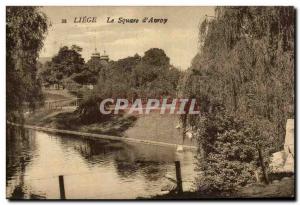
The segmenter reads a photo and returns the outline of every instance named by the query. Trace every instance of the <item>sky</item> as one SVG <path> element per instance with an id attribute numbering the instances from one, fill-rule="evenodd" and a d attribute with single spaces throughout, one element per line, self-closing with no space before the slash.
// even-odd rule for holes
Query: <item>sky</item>
<path id="1" fill-rule="evenodd" d="M 178 67 L 183 70 L 187 69 L 190 65 L 192 59 L 198 51 L 198 29 L 199 23 L 203 21 L 206 15 L 210 16 L 214 16 L 214 7 L 65 7 L 44 7 L 41 9 L 47 16 L 52 25 L 48 31 L 40 57 L 51 57 L 56 54 L 61 46 L 70 46 L 74 44 L 83 48 L 81 54 L 87 61 L 96 48 L 102 55 L 105 49 L 111 60 L 116 60 L 137 54 L 142 56 L 144 52 L 151 48 L 160 48 L 164 50 L 169 57 L 171 64 Z M 74 23 L 74 18 L 85 17 L 97 17 L 96 23 Z M 159 19 L 168 19 L 166 23 L 141 23 L 144 18 L 150 19 L 152 17 Z M 120 17 L 127 19 L 139 19 L 139 23 L 130 23 L 126 24 L 118 23 Z M 115 23 L 107 23 L 107 17 L 115 19 Z M 66 19 L 68 23 L 62 23 L 62 19 Z"/>

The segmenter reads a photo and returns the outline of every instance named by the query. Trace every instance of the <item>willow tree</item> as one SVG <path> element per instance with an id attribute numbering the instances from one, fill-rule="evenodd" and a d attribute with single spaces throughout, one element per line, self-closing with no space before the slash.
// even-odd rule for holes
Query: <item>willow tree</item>
<path id="1" fill-rule="evenodd" d="M 38 102 L 42 100 L 41 87 L 37 77 L 37 59 L 40 51 L 43 45 L 43 40 L 48 27 L 47 19 L 45 15 L 40 11 L 38 7 L 14 7 L 6 7 L 6 20 L 7 18 L 6 27 L 6 98 L 7 120 L 18 120 L 22 119 L 23 113 L 23 109 L 26 104 L 31 110 L 35 108 Z"/>
<path id="2" fill-rule="evenodd" d="M 201 117 L 189 117 L 189 123 L 198 134 L 200 151 L 199 157 L 204 175 L 204 182 L 210 190 L 229 189 L 242 185 L 254 179 L 253 171 L 257 169 L 257 153 L 256 146 L 262 146 L 266 156 L 283 148 L 286 119 L 294 117 L 294 9 L 290 7 L 216 7 L 215 16 L 206 18 L 199 28 L 200 44 L 200 50 L 193 60 L 192 65 L 185 80 L 185 95 L 198 97 L 202 113 Z"/>

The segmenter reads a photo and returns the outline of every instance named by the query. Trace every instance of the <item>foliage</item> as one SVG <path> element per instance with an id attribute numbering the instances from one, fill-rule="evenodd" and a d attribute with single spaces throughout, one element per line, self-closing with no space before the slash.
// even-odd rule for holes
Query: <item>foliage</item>
<path id="1" fill-rule="evenodd" d="M 44 82 L 46 82 L 50 84 L 62 84 L 62 81 L 67 78 L 74 74 L 77 74 L 83 71 L 84 64 L 84 60 L 81 56 L 80 52 L 83 50 L 79 47 L 75 45 L 74 45 L 70 48 L 66 46 L 60 48 L 58 54 L 53 57 L 51 61 L 45 64 L 45 68 L 41 74 L 41 76 Z"/>
<path id="2" fill-rule="evenodd" d="M 186 97 L 193 96 L 199 99 L 202 117 L 189 116 L 189 123 L 198 134 L 199 138 L 199 161 L 204 170 L 203 178 L 209 183 L 205 184 L 212 189 L 227 190 L 247 183 L 254 174 L 248 171 L 254 167 L 248 167 L 249 163 L 256 163 L 256 157 L 239 158 L 247 152 L 256 150 L 256 145 L 265 146 L 265 156 L 267 160 L 271 152 L 278 151 L 283 148 L 286 119 L 294 117 L 294 11 L 292 7 L 217 7 L 214 18 L 207 18 L 199 28 L 200 38 L 200 50 L 193 60 L 191 68 L 187 71 L 187 75 L 184 80 L 183 93 Z M 222 107 L 225 111 L 220 112 L 218 107 Z M 234 161 L 228 156 L 234 155 Z M 226 125 L 233 122 L 232 126 Z"/>
<path id="3" fill-rule="evenodd" d="M 42 102 L 41 84 L 37 77 L 37 62 L 38 54 L 42 47 L 45 34 L 48 28 L 48 24 L 46 16 L 41 12 L 38 7 L 6 7 L 6 21 L 7 19 L 6 28 L 6 98 L 7 120 L 17 120 L 22 118 L 25 103 L 30 109 L 34 109 L 41 100 Z"/>
<path id="4" fill-rule="evenodd" d="M 90 110 L 87 106 L 97 107 L 99 101 L 96 99 L 115 98 L 125 98 L 130 101 L 139 98 L 158 98 L 164 95 L 176 96 L 178 82 L 181 74 L 179 70 L 169 64 L 169 59 L 162 49 L 152 48 L 145 52 L 145 55 L 142 57 L 136 54 L 136 55 L 115 61 L 110 61 L 107 66 L 105 66 L 99 70 L 97 85 L 92 94 L 85 97 L 88 103 L 81 104 L 82 108 L 86 110 L 83 114 L 87 117 L 95 113 L 95 110 Z M 101 115 L 98 111 L 97 115 Z"/>
<path id="5" fill-rule="evenodd" d="M 214 112 L 202 116 L 201 120 L 197 121 L 198 135 L 198 140 L 200 143 L 198 159 L 199 159 L 199 171 L 204 175 L 200 175 L 198 183 L 200 189 L 209 193 L 215 193 L 221 191 L 232 191 L 239 187 L 255 181 L 254 173 L 259 168 L 258 147 L 262 148 L 264 156 L 268 156 L 273 150 L 271 144 L 273 137 L 269 135 L 271 126 L 268 122 L 261 119 L 254 119 L 250 121 L 241 117 L 235 116 L 227 111 L 221 106 L 216 106 Z M 259 133 L 260 128 L 262 121 L 264 124 L 264 129 L 268 131 L 268 132 Z M 269 163 L 266 159 L 265 164 Z"/>
<path id="6" fill-rule="evenodd" d="M 137 65 L 140 60 L 140 55 L 134 55 L 136 56 L 124 58 L 117 61 L 112 61 L 103 69 L 99 73 L 99 79 L 96 88 L 96 93 L 100 96 L 104 98 L 108 98 L 113 97 L 111 98 L 124 97 L 122 98 L 131 97 L 134 95 L 134 88 L 132 85 L 132 69 Z"/>
<path id="7" fill-rule="evenodd" d="M 80 84 L 91 84 L 95 85 L 96 84 L 99 77 L 99 73 L 101 69 L 103 69 L 106 65 L 101 59 L 97 58 L 91 58 L 84 66 L 83 71 L 82 71 L 79 73 L 73 75 L 72 78 L 74 81 Z"/>
<path id="8" fill-rule="evenodd" d="M 100 98 L 96 95 L 88 95 L 82 100 L 84 101 L 80 103 L 79 107 L 76 111 L 77 114 L 79 114 L 80 119 L 82 123 L 93 123 L 101 121 L 106 118 L 110 116 L 108 115 L 102 115 L 99 111 L 100 104 L 102 100 L 101 98 Z M 108 109 L 108 105 L 107 103 L 105 108 L 106 110 Z"/>
<path id="9" fill-rule="evenodd" d="M 120 97 L 132 99 L 139 97 L 143 98 L 150 97 L 159 97 L 163 95 L 169 95 L 176 96 L 178 81 L 181 75 L 180 71 L 169 63 L 169 58 L 162 49 L 154 48 L 148 50 L 143 57 L 136 55 L 115 61 L 103 62 L 101 59 L 91 58 L 85 65 L 80 53 L 82 49 L 74 44 L 70 49 L 66 46 L 62 47 L 56 56 L 54 56 L 50 62 L 45 63 L 41 76 L 44 82 L 51 84 L 65 84 L 66 87 L 74 87 L 73 81 L 79 84 L 97 84 L 96 89 L 97 96 L 104 98 L 110 97 L 115 98 Z"/>
<path id="10" fill-rule="evenodd" d="M 147 50 L 142 58 L 142 61 L 146 64 L 152 65 L 155 66 L 168 66 L 170 61 L 168 56 L 165 54 L 164 50 L 157 48 L 152 48 L 148 50 Z"/>
<path id="11" fill-rule="evenodd" d="M 134 57 L 129 57 L 116 61 L 112 61 L 106 68 L 101 70 L 99 74 L 99 78 L 97 86 L 97 93 L 103 97 L 121 98 L 128 98 L 130 99 L 140 97 L 140 98 L 151 97 L 159 97 L 163 95 L 176 95 L 177 84 L 180 77 L 180 71 L 169 63 L 169 59 L 166 55 L 163 50 L 155 48 L 147 50 L 142 58 L 137 53 Z"/>

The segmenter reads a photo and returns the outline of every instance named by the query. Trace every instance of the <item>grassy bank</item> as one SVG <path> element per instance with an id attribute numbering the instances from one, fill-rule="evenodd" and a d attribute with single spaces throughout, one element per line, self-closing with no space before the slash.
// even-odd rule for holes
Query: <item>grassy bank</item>
<path id="1" fill-rule="evenodd" d="M 98 122 L 92 123 L 83 123 L 80 118 L 80 115 L 75 112 L 61 110 L 63 111 L 37 111 L 33 113 L 26 117 L 26 124 L 45 127 L 60 129 L 93 133 L 99 134 L 103 134 L 117 136 L 123 136 L 124 131 L 126 131 L 129 127 L 133 126 L 137 118 L 133 116 L 119 115 L 110 116 L 103 120 Z"/>
<path id="2" fill-rule="evenodd" d="M 196 139 L 190 139 L 187 137 L 183 141 L 182 130 L 175 127 L 179 124 L 179 119 L 177 115 L 161 115 L 158 113 L 151 113 L 147 115 L 134 115 L 125 113 L 121 114 L 102 117 L 95 122 L 97 115 L 88 118 L 93 119 L 92 123 L 84 119 L 86 118 L 81 118 L 79 113 L 70 109 L 64 109 L 53 111 L 45 110 L 40 110 L 28 115 L 25 123 L 29 125 L 74 131 L 78 131 L 88 133 L 101 134 L 115 136 L 123 136 L 129 138 L 141 140 L 146 140 L 171 144 L 181 144 L 185 146 L 197 147 Z"/>
<path id="3" fill-rule="evenodd" d="M 26 114 L 25 119 L 25 124 L 44 127 L 59 129 L 91 133 L 118 136 L 123 136 L 124 133 L 128 128 L 133 126 L 137 118 L 133 116 L 128 116 L 121 114 L 120 115 L 108 116 L 107 117 L 92 123 L 83 122 L 80 115 L 72 109 L 68 109 L 56 110 L 40 109 L 32 113 Z M 77 97 L 66 90 L 44 90 L 44 96 L 46 101 L 55 101 L 60 100 L 71 99 Z"/>

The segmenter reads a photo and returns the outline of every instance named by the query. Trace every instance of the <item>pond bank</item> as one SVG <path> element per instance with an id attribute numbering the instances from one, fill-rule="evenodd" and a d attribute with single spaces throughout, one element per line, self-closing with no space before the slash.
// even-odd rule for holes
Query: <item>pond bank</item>
<path id="1" fill-rule="evenodd" d="M 63 109 L 61 110 L 39 110 L 35 112 L 31 113 L 27 115 L 25 120 L 25 124 L 43 127 L 75 131 L 90 133 L 101 134 L 115 136 L 123 136 L 124 131 L 133 125 L 136 120 L 135 116 L 127 116 L 121 115 L 109 116 L 104 119 L 93 122 L 84 122 L 76 111 L 68 109 Z"/>
<path id="2" fill-rule="evenodd" d="M 75 111 L 61 110 L 45 111 L 42 110 L 32 113 L 27 116 L 24 124 L 31 126 L 35 126 L 39 127 L 61 130 L 65 130 L 70 133 L 74 131 L 75 135 L 81 135 L 81 133 L 85 133 L 84 135 L 98 136 L 96 135 L 105 136 L 110 136 L 119 138 L 132 139 L 133 141 L 151 143 L 172 146 L 182 145 L 196 150 L 197 142 L 195 138 L 190 139 L 187 137 L 183 140 L 182 133 L 182 129 L 177 127 L 180 124 L 178 115 L 161 115 L 158 113 L 151 113 L 147 115 L 131 115 L 125 114 L 113 115 L 99 121 L 100 122 L 86 123 L 82 122 L 79 115 Z"/>
<path id="3" fill-rule="evenodd" d="M 68 134 L 78 136 L 91 138 L 98 139 L 102 139 L 115 140 L 129 142 L 139 143 L 157 145 L 162 146 L 177 147 L 177 144 L 167 143 L 155 141 L 138 139 L 132 138 L 113 136 L 100 134 L 90 133 L 75 131 L 65 130 L 52 128 L 35 126 L 29 125 L 25 125 L 9 122 L 7 124 L 14 126 L 28 128 L 26 129 L 31 129 L 35 130 L 48 132 L 55 133 Z M 195 150 L 197 149 L 195 146 L 191 146 L 183 145 L 184 150 L 185 149 L 191 150 Z"/>

